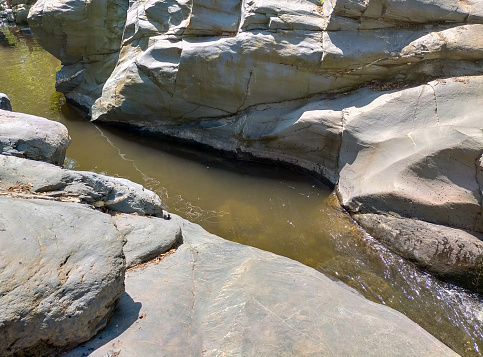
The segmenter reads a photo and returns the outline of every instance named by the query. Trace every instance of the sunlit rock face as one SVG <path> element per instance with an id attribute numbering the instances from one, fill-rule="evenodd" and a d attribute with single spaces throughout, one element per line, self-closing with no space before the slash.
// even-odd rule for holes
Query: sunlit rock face
<path id="1" fill-rule="evenodd" d="M 481 99 L 483 67 L 483 2 L 445 0 L 377 1 L 325 0 L 321 6 L 317 0 L 227 0 L 222 2 L 213 0 L 141 0 L 129 3 L 118 0 L 95 0 L 88 2 L 57 0 L 41 0 L 30 10 L 29 21 L 45 48 L 62 60 L 64 67 L 59 73 L 57 86 L 68 98 L 89 109 L 93 120 L 128 124 L 147 132 L 162 134 L 200 143 L 244 157 L 256 157 L 295 166 L 313 173 L 336 185 L 341 202 L 351 213 L 369 214 L 364 221 L 376 237 L 388 233 L 367 222 L 378 215 L 412 219 L 465 230 L 471 234 L 483 231 L 481 216 L 481 158 L 483 150 Z M 470 263 L 473 270 L 481 269 L 482 258 Z M 448 255 L 434 252 L 434 261 L 446 260 Z M 457 259 L 466 260 L 463 243 Z M 473 280 L 470 286 L 481 289 L 483 282 Z M 415 258 L 416 262 L 427 267 L 427 260 Z M 413 233 L 415 244 L 425 238 Z M 475 244 L 481 249 L 483 243 L 478 237 Z"/>
<path id="2" fill-rule="evenodd" d="M 65 93 L 66 97 L 84 107 L 90 107 L 101 93 L 103 84 L 109 76 L 117 62 L 128 4 L 128 0 L 96 0 L 88 1 L 70 0 L 66 1 L 60 0 L 38 0 L 30 10 L 28 20 L 29 24 L 34 30 L 42 46 L 56 57 L 61 60 L 64 67 L 57 73 L 57 90 Z"/>

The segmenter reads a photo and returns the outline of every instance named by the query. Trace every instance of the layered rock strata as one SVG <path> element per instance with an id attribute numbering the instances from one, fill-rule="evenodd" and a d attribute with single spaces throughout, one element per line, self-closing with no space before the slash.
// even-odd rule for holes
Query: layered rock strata
<path id="1" fill-rule="evenodd" d="M 317 0 L 284 1 L 260 0 L 219 2 L 211 0 L 141 0 L 129 4 L 104 0 L 95 0 L 85 4 L 62 0 L 40 0 L 31 10 L 28 21 L 44 47 L 61 60 L 64 66 L 58 74 L 57 88 L 65 93 L 66 97 L 89 110 L 93 120 L 127 124 L 149 133 L 161 134 L 196 142 L 243 157 L 265 159 L 295 166 L 311 172 L 335 186 L 342 204 L 357 217 L 367 217 L 361 223 L 390 247 L 446 279 L 478 291 L 483 290 L 483 257 L 479 253 L 483 246 L 481 239 L 481 157 L 483 152 L 481 87 L 483 79 L 483 6 L 478 2 L 451 0 L 376 1 L 324 0 L 322 7 Z M 405 251 L 385 238 L 388 231 L 377 222 L 394 218 L 407 220 L 403 227 L 429 223 L 442 232 L 448 227 L 461 230 L 458 251 L 425 251 L 423 259 L 408 246 Z M 447 264 L 450 255 L 467 264 L 471 278 L 453 280 L 455 274 L 436 268 Z M 423 250 L 428 241 L 413 228 L 410 245 Z"/>

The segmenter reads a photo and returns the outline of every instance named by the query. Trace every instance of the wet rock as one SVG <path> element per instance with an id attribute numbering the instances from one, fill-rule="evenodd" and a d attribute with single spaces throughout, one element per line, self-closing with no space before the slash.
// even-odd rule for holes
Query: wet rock
<path id="1" fill-rule="evenodd" d="M 109 216 L 74 203 L 63 203 L 38 200 L 22 200 L 0 197 L 0 292 L 0 333 L 1 337 L 0 355 L 5 356 L 51 356 L 57 354 L 59 350 L 77 345 L 89 339 L 104 327 L 114 308 L 117 299 L 124 291 L 124 256 L 122 251 L 123 239 L 113 224 Z"/>
<path id="2" fill-rule="evenodd" d="M 182 241 L 181 225 L 183 220 L 178 217 L 173 215 L 170 219 L 160 219 L 124 214 L 113 215 L 112 219 L 117 228 L 126 239 L 126 243 L 124 247 L 124 251 L 126 258 L 126 267 L 129 268 L 142 263 L 149 261 L 163 253 L 165 253 Z"/>
<path id="3" fill-rule="evenodd" d="M 86 203 L 98 208 L 104 208 L 114 211 L 128 213 L 137 213 L 143 215 L 153 215 L 162 214 L 164 205 L 159 197 L 153 192 L 140 185 L 125 179 L 105 176 L 91 172 L 76 171 L 66 170 L 46 163 L 5 156 L 0 156 L 0 189 L 7 190 L 17 187 L 23 188 L 21 193 L 30 194 L 40 194 L 46 198 L 76 201 Z"/>
<path id="4" fill-rule="evenodd" d="M 419 266 L 432 272 L 445 280 L 478 292 L 483 292 L 483 278 L 482 274 L 483 260 L 483 234 L 429 223 L 413 219 L 399 218 L 391 216 L 375 214 L 363 214 L 353 216 L 367 231 L 385 245 L 398 254 L 414 262 Z"/>
<path id="5" fill-rule="evenodd" d="M 1 110 L 12 111 L 12 108 L 11 103 L 9 98 L 6 94 L 2 93 L 0 93 L 0 108 Z"/>
<path id="6" fill-rule="evenodd" d="M 67 148 L 70 142 L 70 138 L 64 125 L 44 118 L 26 114 L 0 110 L 0 153 L 3 155 L 9 155 L 47 162 L 58 165 L 63 165 Z"/>
<path id="7" fill-rule="evenodd" d="M 223 240 L 206 232 L 196 225 L 185 222 L 182 227 L 184 242 L 176 251 L 157 264 L 153 263 L 139 269 L 129 271 L 126 276 L 126 292 L 108 327 L 91 341 L 66 354 L 71 357 L 86 354 L 93 356 L 117 355 L 121 356 L 144 355 L 154 356 L 175 355 L 199 355 L 214 356 L 224 353 L 231 356 L 272 355 L 306 356 L 310 355 L 359 356 L 457 356 L 451 350 L 401 314 L 381 305 L 370 302 L 361 296 L 329 279 L 315 270 L 286 258 Z"/>

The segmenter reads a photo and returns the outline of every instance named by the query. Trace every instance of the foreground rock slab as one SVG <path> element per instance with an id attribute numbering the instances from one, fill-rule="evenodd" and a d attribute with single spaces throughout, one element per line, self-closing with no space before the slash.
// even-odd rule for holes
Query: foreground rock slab
<path id="1" fill-rule="evenodd" d="M 52 356 L 62 349 L 75 346 L 89 339 L 105 326 L 115 306 L 116 301 L 124 291 L 124 279 L 125 263 L 122 249 L 124 240 L 111 221 L 110 216 L 74 203 L 64 203 L 41 200 L 19 200 L 0 196 L 0 356 Z"/>
<path id="2" fill-rule="evenodd" d="M 387 307 L 370 302 L 361 296 L 329 279 L 317 271 L 289 259 L 221 239 L 208 233 L 196 225 L 185 222 L 181 227 L 184 243 L 174 253 L 155 263 L 126 272 L 126 293 L 121 297 L 120 304 L 107 328 L 93 339 L 67 354 L 71 357 L 84 356 L 221 356 L 287 355 L 297 356 L 456 356 L 456 354 L 403 315 Z"/>
<path id="3" fill-rule="evenodd" d="M 9 155 L 26 158 L 33 160 L 43 161 L 58 165 L 63 165 L 67 148 L 70 143 L 70 139 L 67 129 L 62 124 L 43 118 L 31 115 L 3 110 L 0 109 L 0 154 Z"/>

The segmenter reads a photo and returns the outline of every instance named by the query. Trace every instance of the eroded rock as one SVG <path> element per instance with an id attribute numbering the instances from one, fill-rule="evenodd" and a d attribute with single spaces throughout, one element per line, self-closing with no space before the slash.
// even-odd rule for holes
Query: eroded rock
<path id="1" fill-rule="evenodd" d="M 73 66 L 74 70 L 63 70 L 59 72 L 59 90 L 63 89 L 67 98 L 76 102 L 80 105 L 89 108 L 101 92 L 103 83 L 108 77 L 116 63 L 128 5 L 128 0 L 94 0 L 86 3 L 74 0 L 62 1 L 41 0 L 36 2 L 29 12 L 28 23 L 42 46 L 60 60 L 64 66 Z M 75 73 L 74 80 L 82 84 L 74 94 L 65 90 L 62 84 L 71 72 Z M 87 72 L 85 68 L 90 66 L 91 71 Z"/>
<path id="2" fill-rule="evenodd" d="M 434 273 L 443 279 L 478 292 L 483 292 L 483 234 L 429 223 L 413 219 L 401 218 L 386 215 L 372 214 L 358 214 L 353 217 L 372 235 L 385 245 L 398 254 L 414 262 L 421 267 Z"/>
<path id="3" fill-rule="evenodd" d="M 483 150 L 483 135 L 481 129 L 482 116 L 478 109 L 483 102 L 478 90 L 483 87 L 483 77 L 464 77 L 432 82 L 426 85 L 394 92 L 377 94 L 366 106 L 348 108 L 345 118 L 345 130 L 339 159 L 340 175 L 338 190 L 342 204 L 352 212 L 369 213 L 387 212 L 440 224 L 480 231 L 481 191 L 477 179 L 477 162 Z"/>

